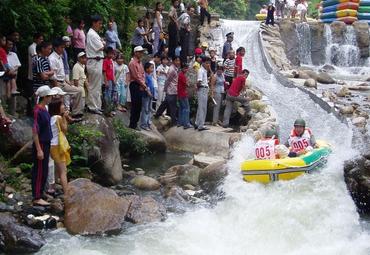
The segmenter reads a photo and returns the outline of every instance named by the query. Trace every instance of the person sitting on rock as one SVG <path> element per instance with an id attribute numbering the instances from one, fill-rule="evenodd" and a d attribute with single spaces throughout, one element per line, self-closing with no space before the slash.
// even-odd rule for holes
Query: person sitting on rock
<path id="1" fill-rule="evenodd" d="M 286 145 L 290 150 L 289 157 L 296 157 L 304 154 L 312 150 L 316 146 L 316 142 L 315 138 L 312 133 L 312 131 L 308 128 L 306 128 L 306 124 L 304 120 L 302 119 L 296 119 L 294 123 L 294 127 L 291 131 L 290 135 L 287 142 L 286 141 Z"/>
<path id="2" fill-rule="evenodd" d="M 274 16 L 275 8 L 271 3 L 268 5 L 267 14 L 266 20 L 265 24 L 267 25 L 271 25 L 274 26 L 275 22 L 274 24 Z"/>
<path id="3" fill-rule="evenodd" d="M 279 158 L 279 157 L 276 150 L 276 146 L 279 145 L 279 139 L 278 139 L 276 131 L 272 129 L 267 129 L 264 133 L 262 138 L 258 140 L 255 144 L 255 158 L 258 159 L 274 159 Z"/>
<path id="4" fill-rule="evenodd" d="M 250 72 L 246 69 L 244 69 L 240 75 L 234 79 L 231 85 L 226 94 L 226 105 L 224 113 L 223 122 L 223 127 L 226 128 L 229 126 L 229 122 L 233 106 L 235 101 L 236 101 L 240 102 L 243 106 L 247 114 L 250 112 L 249 100 L 246 97 L 240 96 L 241 92 L 246 89 L 246 80 Z"/>

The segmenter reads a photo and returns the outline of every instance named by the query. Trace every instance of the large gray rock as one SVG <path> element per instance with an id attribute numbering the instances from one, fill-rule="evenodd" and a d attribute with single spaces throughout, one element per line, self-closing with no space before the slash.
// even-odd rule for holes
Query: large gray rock
<path id="1" fill-rule="evenodd" d="M 324 72 L 320 72 L 317 77 L 317 82 L 324 84 L 331 84 L 335 83 L 335 81 L 328 73 Z"/>
<path id="2" fill-rule="evenodd" d="M 154 222 L 158 221 L 162 221 L 166 219 L 166 210 L 163 204 L 160 203 L 150 196 L 140 197 L 136 195 L 128 196 L 127 195 L 127 199 L 132 203 L 126 216 L 126 220 L 135 224 L 140 224 Z"/>
<path id="3" fill-rule="evenodd" d="M 212 127 L 208 130 L 200 132 L 196 130 L 192 129 L 188 129 L 184 130 L 183 128 L 173 127 L 164 133 L 163 134 L 167 142 L 168 148 L 174 150 L 178 150 L 191 152 L 197 154 L 202 152 L 211 155 L 226 157 L 228 154 L 229 145 L 228 144 L 229 138 L 235 133 L 232 133 L 232 129 L 225 129 L 221 127 Z"/>
<path id="4" fill-rule="evenodd" d="M 311 55 L 312 63 L 315 65 L 319 65 L 324 64 L 325 60 L 325 46 L 326 48 L 324 33 L 324 23 L 314 22 L 316 23 L 310 23 L 311 43 Z"/>
<path id="5" fill-rule="evenodd" d="M 97 234 L 118 232 L 121 228 L 123 222 L 130 206 L 130 201 L 117 195 L 113 190 L 103 187 L 86 179 L 77 179 L 69 183 L 69 187 L 67 192 L 65 195 L 65 207 L 64 224 L 68 232 L 72 234 Z"/>
<path id="6" fill-rule="evenodd" d="M 100 183 L 104 185 L 114 185 L 122 180 L 122 166 L 120 153 L 119 148 L 119 141 L 113 127 L 112 123 L 106 118 L 102 116 L 94 114 L 86 114 L 85 117 L 84 125 L 91 127 L 102 132 L 103 136 L 98 139 L 96 148 L 92 151 L 89 152 L 89 162 L 91 171 L 95 174 L 96 180 Z"/>
<path id="7" fill-rule="evenodd" d="M 8 214 L 4 213 L 0 213 L 0 250 L 1 250 L 9 254 L 30 253 L 36 252 L 40 250 L 46 243 L 44 239 L 39 233 L 34 230 L 30 228 L 25 226 L 19 225 L 14 217 Z"/>
<path id="8" fill-rule="evenodd" d="M 291 61 L 291 64 L 295 66 L 299 66 L 300 65 L 299 54 L 299 42 L 298 37 L 296 31 L 296 24 L 290 20 L 288 19 L 284 19 L 279 22 L 279 26 L 281 38 L 285 45 L 285 50 L 287 58 Z"/>
<path id="9" fill-rule="evenodd" d="M 356 33 L 357 43 L 360 50 L 360 53 L 362 58 L 366 58 L 369 57 L 369 47 L 370 43 L 369 28 L 369 24 L 365 21 L 357 21 L 352 24 L 352 25 L 354 28 Z"/>
<path id="10" fill-rule="evenodd" d="M 317 84 L 316 80 L 315 80 L 311 78 L 310 78 L 306 80 L 305 79 L 304 86 L 309 88 L 313 88 L 317 89 Z"/>
<path id="11" fill-rule="evenodd" d="M 9 129 L 9 133 L 5 134 L 0 134 L 0 139 L 2 139 L 0 149 L 0 154 L 12 156 L 17 152 L 24 146 L 26 146 L 25 148 L 18 158 L 17 162 L 28 162 L 32 161 L 32 126 L 33 122 L 31 118 L 20 118 L 22 119 L 17 119 L 11 124 Z"/>
<path id="12" fill-rule="evenodd" d="M 165 152 L 167 148 L 167 144 L 165 139 L 163 135 L 160 133 L 159 132 L 154 125 L 151 126 L 152 130 L 150 131 L 142 130 L 138 132 L 139 136 L 145 141 L 147 145 L 149 150 L 152 152 Z"/>
<path id="13" fill-rule="evenodd" d="M 219 182 L 224 179 L 224 178 L 228 173 L 227 165 L 225 160 L 223 160 L 211 164 L 206 167 L 200 171 L 200 183 L 203 184 L 207 182 Z"/>
<path id="14" fill-rule="evenodd" d="M 149 190 L 147 191 L 157 190 L 160 188 L 160 184 L 156 179 L 146 176 L 141 175 L 134 177 L 131 181 L 131 183 L 137 188 L 143 190 Z"/>
<path id="15" fill-rule="evenodd" d="M 193 165 L 187 164 L 183 165 L 177 165 L 170 168 L 166 171 L 164 175 L 159 178 L 159 180 L 163 185 L 168 186 L 178 185 L 182 186 L 189 185 L 195 186 L 199 185 L 199 176 L 201 169 L 198 167 Z"/>
<path id="16" fill-rule="evenodd" d="M 344 22 L 340 21 L 335 21 L 330 24 L 332 35 L 332 37 L 333 43 L 337 43 L 340 44 L 344 42 L 344 34 L 346 31 L 346 25 Z"/>

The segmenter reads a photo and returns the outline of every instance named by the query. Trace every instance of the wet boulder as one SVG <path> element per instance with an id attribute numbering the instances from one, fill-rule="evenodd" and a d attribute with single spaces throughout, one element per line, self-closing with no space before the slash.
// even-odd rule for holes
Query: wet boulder
<path id="1" fill-rule="evenodd" d="M 102 116 L 94 114 L 85 114 L 85 120 L 83 121 L 83 125 L 89 126 L 101 132 L 103 136 L 98 138 L 98 140 L 94 150 L 89 151 L 89 162 L 91 171 L 94 173 L 96 181 L 103 185 L 107 185 L 107 186 L 116 184 L 122 180 L 122 170 L 121 158 L 119 148 L 119 141 L 113 127 L 112 123 L 106 118 Z"/>
<path id="2" fill-rule="evenodd" d="M 357 21 L 352 24 L 356 34 L 357 43 L 360 50 L 360 54 L 362 58 L 366 58 L 369 57 L 369 47 L 370 43 L 369 28 L 369 24 L 365 21 Z"/>
<path id="3" fill-rule="evenodd" d="M 311 78 L 310 78 L 306 80 L 305 79 L 304 86 L 309 88 L 313 88 L 317 89 L 317 84 L 316 80 L 315 80 Z"/>
<path id="4" fill-rule="evenodd" d="M 346 31 L 346 25 L 344 22 L 340 21 L 335 21 L 331 23 L 330 26 L 332 34 L 332 39 L 334 44 L 335 43 L 341 44 L 344 40 L 345 36 L 344 35 Z"/>
<path id="5" fill-rule="evenodd" d="M 141 196 L 133 195 L 131 196 L 127 196 L 127 198 L 130 202 L 130 207 L 128 211 L 126 216 L 126 220 L 135 224 L 140 224 L 166 220 L 167 215 L 166 214 L 166 209 L 163 204 L 159 203 L 153 198 L 149 196 L 139 197 Z"/>
<path id="6" fill-rule="evenodd" d="M 324 84 L 331 84 L 335 83 L 335 81 L 328 73 L 324 72 L 320 72 L 317 77 L 317 82 Z"/>
<path id="7" fill-rule="evenodd" d="M 77 179 L 69 183 L 69 188 L 65 196 L 65 208 L 64 223 L 68 232 L 72 234 L 91 234 L 114 233 L 119 231 L 130 206 L 130 201 L 117 195 L 113 190 L 103 187 L 98 184 L 94 183 L 87 179 Z"/>
<path id="8" fill-rule="evenodd" d="M 155 126 L 156 125 L 152 125 L 151 127 L 152 129 L 151 131 L 141 130 L 138 134 L 144 141 L 146 143 L 149 150 L 149 151 L 154 152 L 165 152 L 167 148 L 167 144 L 165 139 L 161 133 L 159 132 Z"/>
<path id="9" fill-rule="evenodd" d="M 43 237 L 36 231 L 31 228 L 21 225 L 19 225 L 14 217 L 6 213 L 0 213 L 0 250 L 1 250 L 9 254 L 27 253 L 31 253 L 39 251 L 46 243 Z"/>
<path id="10" fill-rule="evenodd" d="M 203 184 L 207 182 L 219 182 L 223 180 L 226 175 L 227 177 L 228 171 L 227 165 L 225 160 L 220 160 L 222 161 L 215 162 L 209 165 L 200 171 L 199 180 L 200 178 L 200 183 Z"/>
<path id="11" fill-rule="evenodd" d="M 298 66 L 300 65 L 299 54 L 299 42 L 298 37 L 296 31 L 296 23 L 288 19 L 284 19 L 279 22 L 279 27 L 281 38 L 285 45 L 285 50 L 287 58 L 289 59 L 294 66 Z"/>
<path id="12" fill-rule="evenodd" d="M 137 188 L 141 190 L 145 190 L 150 191 L 157 190 L 160 188 L 160 184 L 156 179 L 146 176 L 142 175 L 138 175 L 131 180 L 131 184 L 135 186 Z"/>
<path id="13" fill-rule="evenodd" d="M 347 87 L 345 86 L 341 87 L 336 93 L 336 95 L 339 97 L 344 97 L 351 94 L 351 93 Z"/>
<path id="14" fill-rule="evenodd" d="M 166 186 L 170 186 L 177 185 L 184 186 L 188 184 L 195 186 L 199 185 L 199 174 L 201 169 L 199 167 L 192 165 L 188 164 L 184 164 L 186 165 L 177 165 L 170 168 L 166 171 L 164 175 L 159 178 L 159 180 L 162 184 Z"/>
<path id="15" fill-rule="evenodd" d="M 0 132 L 1 145 L 0 148 L 0 153 L 4 155 L 11 157 L 16 153 L 23 147 L 24 147 L 17 160 L 17 162 L 27 162 L 32 161 L 32 128 L 33 122 L 31 118 L 22 118 L 20 119 L 15 119 L 15 122 L 12 123 L 9 128 L 9 132 L 5 133 Z"/>
<path id="16" fill-rule="evenodd" d="M 349 105 L 345 106 L 340 107 L 340 109 L 339 110 L 341 114 L 347 114 L 345 115 L 353 114 L 355 109 L 354 108 L 353 106 Z"/>
<path id="17" fill-rule="evenodd" d="M 352 119 L 352 124 L 357 127 L 362 128 L 364 128 L 367 122 L 365 117 L 356 117 Z"/>
<path id="18" fill-rule="evenodd" d="M 324 63 L 325 59 L 325 46 L 326 48 L 324 31 L 325 23 L 316 22 L 315 23 L 311 23 L 309 24 L 310 28 L 311 40 L 311 57 L 313 65 L 320 65 Z"/>

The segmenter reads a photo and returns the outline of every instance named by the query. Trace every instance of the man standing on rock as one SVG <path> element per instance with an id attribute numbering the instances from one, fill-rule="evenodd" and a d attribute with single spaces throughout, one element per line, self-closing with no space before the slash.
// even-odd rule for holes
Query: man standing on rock
<path id="1" fill-rule="evenodd" d="M 246 80 L 250 72 L 246 69 L 244 69 L 240 75 L 234 79 L 227 93 L 226 100 L 226 105 L 224 113 L 223 123 L 223 127 L 226 128 L 229 126 L 229 122 L 234 102 L 236 101 L 241 103 L 245 109 L 246 113 L 250 113 L 250 108 L 248 98 L 242 97 L 241 98 L 240 94 L 246 87 Z"/>
<path id="2" fill-rule="evenodd" d="M 194 7 L 188 5 L 187 12 L 183 13 L 178 19 L 180 30 L 179 34 L 180 36 L 181 52 L 180 54 L 182 63 L 187 63 L 188 52 L 189 48 L 191 25 L 191 16 L 194 12 Z"/>
<path id="3" fill-rule="evenodd" d="M 228 53 L 232 50 L 233 50 L 232 46 L 232 42 L 234 38 L 234 33 L 232 32 L 230 32 L 226 34 L 227 41 L 225 42 L 223 48 L 222 57 L 225 61 L 227 59 L 228 55 Z"/>
<path id="4" fill-rule="evenodd" d="M 144 50 L 141 45 L 134 48 L 134 55 L 130 62 L 128 66 L 130 75 L 130 83 L 129 87 L 131 96 L 131 100 L 132 104 L 131 107 L 130 122 L 129 127 L 133 129 L 137 129 L 137 124 L 139 120 L 142 106 L 142 94 L 144 90 L 150 97 L 152 96 L 145 82 L 145 75 L 144 68 L 141 62 L 141 59 L 143 55 Z"/>
<path id="5" fill-rule="evenodd" d="M 208 79 L 208 75 L 207 75 L 210 70 L 211 60 L 209 57 L 203 57 L 202 61 L 202 65 L 198 72 L 197 77 L 197 82 L 198 89 L 197 93 L 198 101 L 198 105 L 196 117 L 195 126 L 198 130 L 199 131 L 207 130 L 210 129 L 205 126 L 205 122 L 207 111 L 208 94 L 209 90 Z"/>
<path id="6" fill-rule="evenodd" d="M 99 15 L 95 15 L 91 17 L 92 21 L 92 26 L 89 30 L 87 34 L 86 44 L 87 66 L 87 71 L 89 79 L 87 106 L 89 111 L 96 114 L 102 114 L 101 88 L 102 84 L 102 65 L 104 57 L 104 49 L 105 45 L 98 33 L 102 27 L 102 19 Z"/>

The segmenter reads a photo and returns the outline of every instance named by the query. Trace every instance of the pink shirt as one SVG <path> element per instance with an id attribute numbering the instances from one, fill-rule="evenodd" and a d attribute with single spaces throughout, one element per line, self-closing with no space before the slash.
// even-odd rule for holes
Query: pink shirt
<path id="1" fill-rule="evenodd" d="M 78 28 L 76 28 L 73 33 L 73 38 L 74 46 L 75 48 L 84 49 L 86 48 L 86 39 L 85 32 L 82 30 Z"/>
<path id="2" fill-rule="evenodd" d="M 133 82 L 137 82 L 141 84 L 145 84 L 145 75 L 144 68 L 140 60 L 135 57 L 133 57 L 128 65 L 130 74 L 130 81 Z"/>

